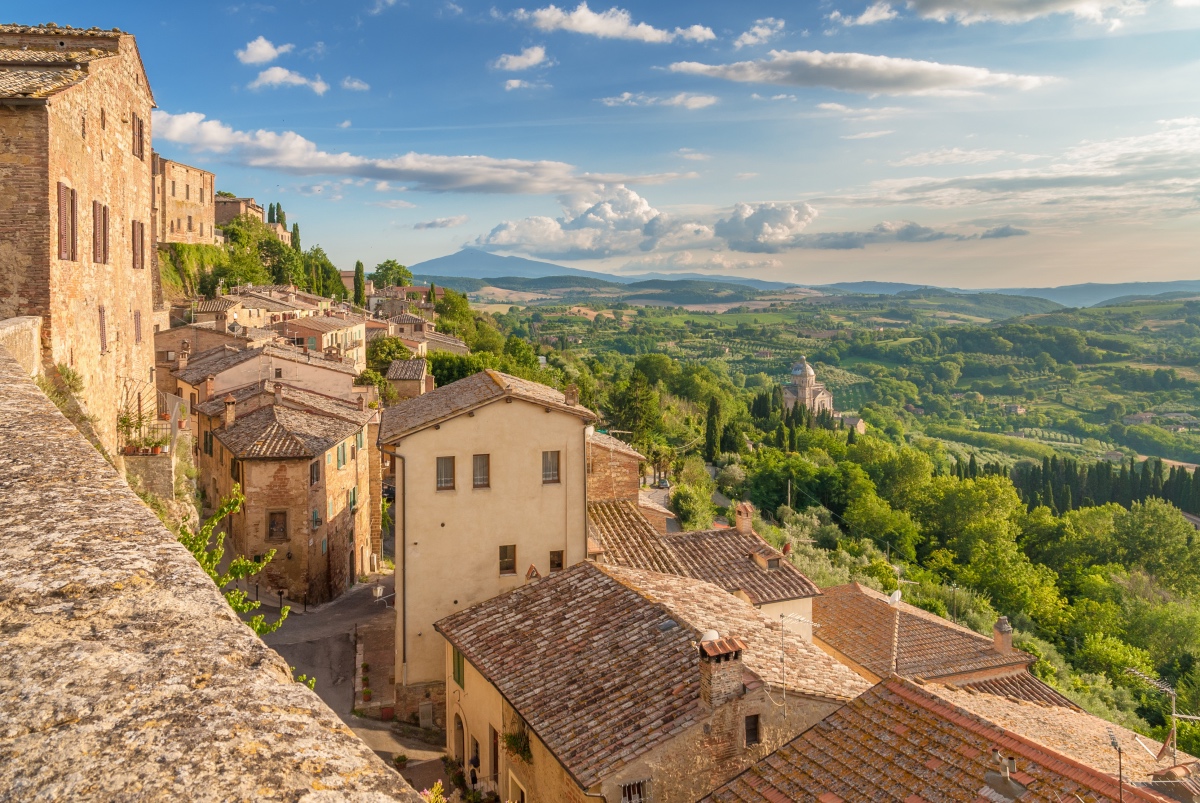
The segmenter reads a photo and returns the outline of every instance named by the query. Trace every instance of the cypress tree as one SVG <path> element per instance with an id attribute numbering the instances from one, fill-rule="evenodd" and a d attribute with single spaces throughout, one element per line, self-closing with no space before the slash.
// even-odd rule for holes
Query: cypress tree
<path id="1" fill-rule="evenodd" d="M 705 433 L 705 457 L 710 463 L 715 460 L 719 446 L 721 437 L 720 410 L 719 404 L 715 396 L 710 399 L 707 413 Z M 361 268 L 361 262 L 358 267 Z"/>
<path id="2" fill-rule="evenodd" d="M 297 253 L 301 253 L 300 235 L 298 223 L 294 223 L 292 227 L 292 234 L 291 243 L 293 248 Z"/>
<path id="3" fill-rule="evenodd" d="M 854 445 L 857 441 L 857 430 L 851 426 L 847 433 L 847 445 Z"/>
<path id="4" fill-rule="evenodd" d="M 286 215 L 282 208 L 282 204 L 276 204 L 276 222 L 277 222 L 286 229 L 287 227 Z"/>
<path id="5" fill-rule="evenodd" d="M 267 224 L 273 224 L 277 222 L 276 213 L 276 206 L 274 203 L 270 203 L 268 208 L 267 219 Z"/>
<path id="6" fill-rule="evenodd" d="M 1073 509 L 1073 501 L 1071 487 L 1068 485 L 1064 487 L 1061 505 L 1061 513 L 1066 513 Z"/>
<path id="7" fill-rule="evenodd" d="M 357 261 L 355 265 L 354 282 L 354 305 L 361 307 L 365 307 L 367 303 L 365 285 L 365 270 L 362 261 Z"/>
<path id="8" fill-rule="evenodd" d="M 1149 497 L 1163 498 L 1164 494 L 1164 488 L 1163 463 L 1161 459 L 1155 459 L 1150 482 Z"/>
<path id="9" fill-rule="evenodd" d="M 1152 484 L 1152 472 L 1149 465 L 1149 460 L 1142 462 L 1140 469 L 1140 481 L 1138 484 L 1137 501 L 1144 501 L 1151 496 Z"/>
<path id="10" fill-rule="evenodd" d="M 968 464 L 968 474 L 973 480 L 979 476 L 979 469 L 975 454 L 971 452 Z"/>
<path id="11" fill-rule="evenodd" d="M 1049 478 L 1046 478 L 1043 485 L 1042 500 L 1042 504 L 1049 508 L 1054 515 L 1058 515 L 1058 510 L 1055 504 L 1055 500 L 1053 491 L 1053 487 Z"/>
<path id="12" fill-rule="evenodd" d="M 1189 511 L 1194 514 L 1200 512 L 1200 467 L 1192 472 L 1191 483 L 1191 490 L 1190 499 L 1191 505 Z"/>

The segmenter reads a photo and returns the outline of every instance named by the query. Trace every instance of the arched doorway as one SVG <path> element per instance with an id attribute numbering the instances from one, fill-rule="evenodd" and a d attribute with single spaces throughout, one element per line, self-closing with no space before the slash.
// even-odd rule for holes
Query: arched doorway
<path id="1" fill-rule="evenodd" d="M 454 757 L 460 761 L 465 761 L 465 729 L 460 715 L 456 713 L 454 719 Z"/>

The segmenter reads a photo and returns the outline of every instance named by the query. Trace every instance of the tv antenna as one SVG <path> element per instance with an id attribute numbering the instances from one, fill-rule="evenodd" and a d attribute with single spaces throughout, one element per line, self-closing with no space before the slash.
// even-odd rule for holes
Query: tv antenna
<path id="1" fill-rule="evenodd" d="M 787 613 L 780 613 L 781 625 L 781 638 L 780 642 L 781 654 L 781 681 L 780 685 L 783 696 L 782 702 L 778 702 L 771 696 L 769 683 L 764 686 L 769 700 L 775 705 L 783 708 L 785 717 L 787 709 L 786 674 L 786 640 L 787 630 L 784 622 L 789 620 L 809 625 L 814 628 L 820 627 L 820 624 L 797 614 Z"/>

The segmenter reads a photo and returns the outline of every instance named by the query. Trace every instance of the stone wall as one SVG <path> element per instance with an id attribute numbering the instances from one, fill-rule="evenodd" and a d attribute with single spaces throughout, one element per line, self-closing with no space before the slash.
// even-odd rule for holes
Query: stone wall
<path id="1" fill-rule="evenodd" d="M 41 319 L 34 315 L 0 320 L 0 349 L 4 350 L 19 363 L 30 377 L 42 374 L 41 351 Z"/>
<path id="2" fill-rule="evenodd" d="M 158 455 L 123 455 L 125 470 L 139 478 L 145 490 L 164 500 L 174 500 L 174 473 L 175 453 L 167 453 Z"/>
<path id="3" fill-rule="evenodd" d="M 287 664 L 240 621 L 195 561 L 93 448 L 38 390 L 17 361 L 0 351 L 0 639 L 0 799 L 125 800 L 395 800 L 418 803 L 418 795 L 344 725 L 311 690 L 293 681 Z"/>
<path id="4" fill-rule="evenodd" d="M 637 503 L 639 498 L 640 480 L 640 463 L 639 458 L 589 442 L 589 461 L 587 481 L 587 497 L 590 502 L 627 500 Z"/>
<path id="5" fill-rule="evenodd" d="M 166 159 L 154 153 L 154 221 L 156 242 L 210 244 L 215 242 L 215 216 L 214 209 L 215 177 L 213 173 Z"/>

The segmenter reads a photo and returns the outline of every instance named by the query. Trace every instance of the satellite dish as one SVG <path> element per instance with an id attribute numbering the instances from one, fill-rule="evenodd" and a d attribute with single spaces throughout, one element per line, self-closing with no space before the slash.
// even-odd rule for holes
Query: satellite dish
<path id="1" fill-rule="evenodd" d="M 719 634 L 716 630 L 708 629 L 700 637 L 700 642 L 705 642 L 716 641 L 720 638 Z"/>
<path id="2" fill-rule="evenodd" d="M 897 603 L 901 600 L 902 595 L 902 591 L 898 589 L 889 594 L 889 604 L 893 605 Z"/>

